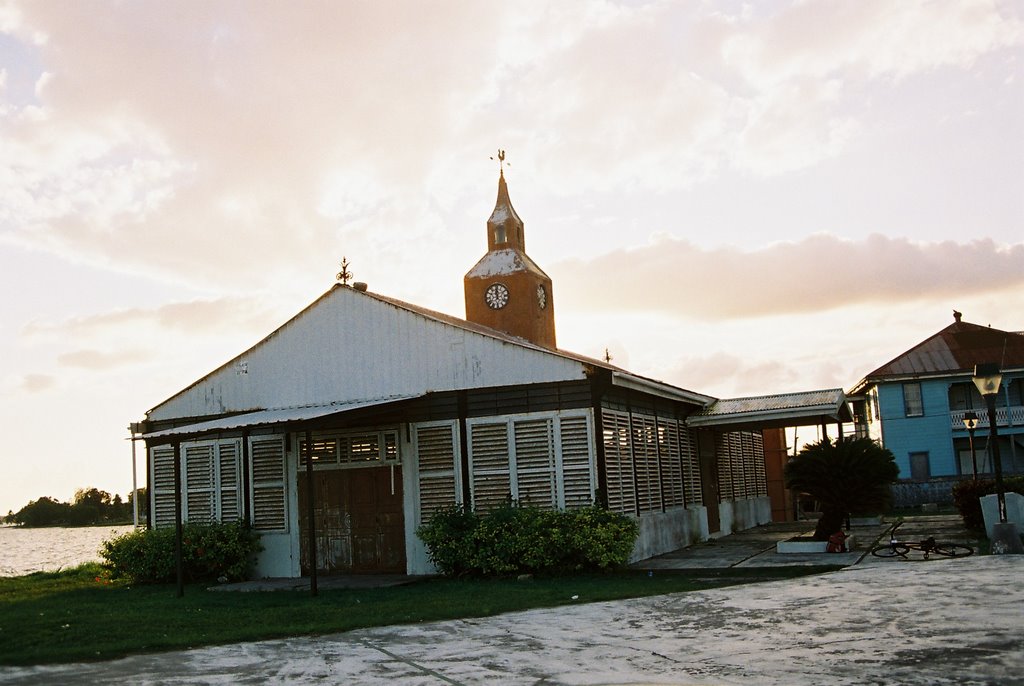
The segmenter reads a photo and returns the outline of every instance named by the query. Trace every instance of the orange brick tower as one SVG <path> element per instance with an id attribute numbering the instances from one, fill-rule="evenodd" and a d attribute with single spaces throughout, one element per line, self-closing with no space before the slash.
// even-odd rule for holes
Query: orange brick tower
<path id="1" fill-rule="evenodd" d="M 524 225 L 512 206 L 502 168 L 499 175 L 498 192 L 495 208 L 487 222 L 488 251 L 464 277 L 466 320 L 506 332 L 551 349 L 556 347 L 551 279 L 525 254 Z M 504 160 L 504 152 L 499 150 L 499 160 Z"/>

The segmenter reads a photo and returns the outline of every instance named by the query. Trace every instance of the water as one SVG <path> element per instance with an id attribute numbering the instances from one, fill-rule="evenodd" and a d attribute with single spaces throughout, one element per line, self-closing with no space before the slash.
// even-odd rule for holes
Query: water
<path id="1" fill-rule="evenodd" d="M 0 527 L 0 576 L 18 576 L 40 571 L 52 571 L 101 560 L 98 551 L 102 542 L 132 530 L 132 526 L 121 526 L 21 528 L 17 527 Z"/>

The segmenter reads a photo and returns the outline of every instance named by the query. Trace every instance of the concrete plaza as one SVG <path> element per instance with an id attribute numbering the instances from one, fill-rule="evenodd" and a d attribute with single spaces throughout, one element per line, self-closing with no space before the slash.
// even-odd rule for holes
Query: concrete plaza
<path id="1" fill-rule="evenodd" d="M 923 561 L 881 560 L 868 556 L 867 548 L 847 554 L 849 566 L 837 572 L 788 580 L 621 601 L 590 603 L 582 596 L 569 606 L 512 613 L 496 617 L 377 628 L 334 635 L 248 643 L 133 657 L 108 662 L 1 670 L 0 684 L 86 684 L 110 682 L 148 684 L 632 684 L 1024 684 L 1024 556 L 987 556 Z M 763 565 L 797 563 L 751 545 L 751 537 L 781 536 L 771 528 L 688 550 L 696 557 L 713 548 L 721 566 L 750 566 L 759 555 Z"/>

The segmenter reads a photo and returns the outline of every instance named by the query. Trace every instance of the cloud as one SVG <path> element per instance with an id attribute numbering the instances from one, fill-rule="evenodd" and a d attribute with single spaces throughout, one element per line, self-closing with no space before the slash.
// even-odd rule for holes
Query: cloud
<path id="1" fill-rule="evenodd" d="M 22 379 L 20 386 L 21 389 L 30 393 L 38 393 L 50 389 L 56 385 L 56 380 L 53 376 L 45 374 L 26 374 Z"/>
<path id="2" fill-rule="evenodd" d="M 62 354 L 57 357 L 58 365 L 96 371 L 102 371 L 124 366 L 153 358 L 153 353 L 144 353 L 140 351 L 130 351 L 105 352 L 89 349 L 85 349 Z"/>
<path id="3" fill-rule="evenodd" d="M 734 33 L 722 42 L 723 59 L 759 88 L 773 87 L 779 83 L 808 76 L 826 78 L 841 75 L 856 78 L 881 76 L 899 78 L 945 66 L 968 68 L 981 56 L 994 50 L 1020 44 L 1024 39 L 1024 25 L 1018 17 L 1009 14 L 1010 8 L 994 0 L 971 0 L 966 2 L 938 3 L 923 0 L 895 3 L 884 0 L 864 0 L 855 3 L 827 0 L 823 2 L 794 2 L 767 19 L 758 18 L 734 23 Z"/>
<path id="4" fill-rule="evenodd" d="M 970 296 L 1024 285 L 1024 244 L 1000 246 L 988 239 L 962 244 L 952 242 L 918 243 L 874 234 L 860 241 L 845 240 L 822 233 L 797 242 L 776 244 L 760 250 L 746 252 L 737 248 L 704 249 L 682 240 L 663 238 L 648 246 L 630 250 L 618 250 L 592 260 L 572 260 L 552 266 L 550 272 L 557 275 L 559 306 L 578 309 L 646 310 L 705 320 L 720 320 L 829 310 L 853 304 L 919 300 L 926 292 L 929 298 Z"/>
<path id="5" fill-rule="evenodd" d="M 152 309 L 137 308 L 125 309 L 73 318 L 58 322 L 33 321 L 24 327 L 22 332 L 26 337 L 58 335 L 62 337 L 75 338 L 98 336 L 117 331 L 147 325 L 166 332 L 174 331 L 188 335 L 205 334 L 218 334 L 230 331 L 245 331 L 262 333 L 281 323 L 272 308 L 258 297 L 223 297 L 216 299 L 171 303 Z"/>
<path id="6" fill-rule="evenodd" d="M 758 175 L 781 175 L 838 156 L 860 138 L 864 125 L 849 80 L 902 77 L 945 66 L 963 68 L 991 51 L 1021 42 L 1021 21 L 1006 8 L 983 1 L 942 6 L 869 0 L 862 3 L 791 3 L 775 14 L 728 17 L 695 4 L 602 2 L 559 5 L 548 3 L 321 3 L 300 12 L 276 2 L 132 4 L 26 3 L 0 13 L 0 24 L 32 59 L 34 99 L 0 107 L 0 237 L 113 269 L 214 288 L 308 282 L 323 258 L 368 251 L 401 269 L 413 259 L 392 238 L 430 234 L 444 251 L 454 242 L 461 210 L 479 194 L 483 158 L 499 135 L 548 197 L 603 191 L 671 193 L 723 174 L 727 166 Z"/>

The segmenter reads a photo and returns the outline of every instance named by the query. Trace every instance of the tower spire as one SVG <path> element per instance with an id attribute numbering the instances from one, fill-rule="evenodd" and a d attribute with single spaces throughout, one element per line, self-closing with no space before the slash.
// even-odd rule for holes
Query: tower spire
<path id="1" fill-rule="evenodd" d="M 556 348 L 551 279 L 525 253 L 524 225 L 512 205 L 504 176 L 505 150 L 499 149 L 496 154 L 499 165 L 498 191 L 495 206 L 487 222 L 487 237 L 488 251 L 464 277 L 467 320 L 505 332 L 551 349 Z"/>
<path id="2" fill-rule="evenodd" d="M 499 148 L 497 158 L 499 162 L 499 171 L 498 190 L 495 207 L 487 223 L 488 227 L 488 249 L 492 251 L 498 249 L 513 248 L 525 253 L 524 225 L 511 204 L 507 184 L 503 174 L 503 169 L 505 162 L 505 151 Z"/>

